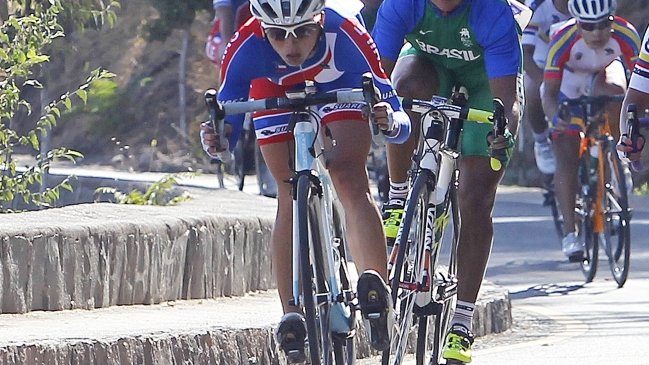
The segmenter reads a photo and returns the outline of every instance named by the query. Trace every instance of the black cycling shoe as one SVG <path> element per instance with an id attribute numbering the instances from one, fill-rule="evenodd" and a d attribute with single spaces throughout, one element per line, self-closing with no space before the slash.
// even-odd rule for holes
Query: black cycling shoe
<path id="1" fill-rule="evenodd" d="M 286 313 L 282 318 L 275 333 L 276 340 L 280 348 L 285 354 L 288 364 L 304 363 L 306 361 L 305 346 L 305 342 L 307 335 L 306 326 L 304 318 L 300 313 Z"/>
<path id="2" fill-rule="evenodd" d="M 372 270 L 368 270 L 361 275 L 358 281 L 357 290 L 360 308 L 363 317 L 366 321 L 366 328 L 369 332 L 370 341 L 373 348 L 379 351 L 383 351 L 389 349 L 390 345 L 390 330 L 394 320 L 390 291 L 381 277 L 378 273 Z"/>

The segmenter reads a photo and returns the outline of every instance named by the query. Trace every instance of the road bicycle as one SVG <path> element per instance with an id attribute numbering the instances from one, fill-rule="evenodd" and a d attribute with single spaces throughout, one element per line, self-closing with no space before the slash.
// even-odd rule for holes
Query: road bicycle
<path id="1" fill-rule="evenodd" d="M 223 118 L 227 115 L 274 109 L 287 109 L 293 112 L 289 128 L 293 132 L 295 144 L 294 165 L 295 175 L 289 182 L 293 188 L 293 255 L 292 259 L 293 279 L 293 297 L 289 304 L 301 308 L 305 317 L 307 330 L 308 354 L 311 364 L 351 364 L 355 361 L 354 338 L 356 327 L 355 314 L 358 304 L 350 276 L 345 238 L 344 213 L 325 165 L 326 148 L 335 148 L 334 137 L 321 122 L 320 117 L 310 107 L 332 103 L 358 103 L 376 99 L 376 92 L 370 75 L 363 75 L 363 88 L 332 92 L 317 92 L 310 82 L 303 91 L 287 93 L 285 97 L 279 97 L 221 104 L 216 101 L 216 90 L 207 90 L 206 99 L 211 118 L 216 123 L 215 128 L 223 139 Z M 325 144 L 325 138 L 330 138 L 329 144 Z"/>
<path id="2" fill-rule="evenodd" d="M 601 244 L 608 258 L 609 266 L 614 279 L 619 287 L 623 286 L 627 280 L 630 260 L 630 244 L 631 240 L 630 223 L 632 213 L 629 206 L 628 193 L 632 187 L 627 185 L 627 177 L 628 171 L 620 160 L 616 150 L 616 142 L 611 135 L 611 127 L 606 113 L 601 111 L 608 102 L 618 102 L 623 100 L 624 95 L 603 95 L 601 96 L 583 96 L 562 101 L 560 105 L 561 113 L 568 117 L 568 108 L 578 109 L 581 116 L 572 115 L 572 123 L 583 123 L 584 130 L 580 135 L 578 177 L 578 189 L 575 208 L 576 226 L 578 236 L 585 244 L 584 256 L 579 261 L 586 282 L 592 282 L 598 269 L 599 248 Z M 561 232 L 563 232 L 561 215 L 554 212 L 560 212 L 557 200 L 553 199 L 550 203 L 556 226 L 561 219 Z"/>
<path id="3" fill-rule="evenodd" d="M 413 159 L 413 167 L 409 173 L 411 185 L 399 231 L 388 261 L 388 266 L 392 298 L 398 322 L 391 335 L 391 347 L 382 354 L 382 365 L 396 365 L 401 364 L 407 352 L 412 351 L 413 340 L 417 365 L 441 363 L 441 351 L 456 299 L 457 287 L 457 247 L 460 222 L 456 194 L 459 181 L 458 159 L 460 155 L 460 141 L 464 120 L 488 123 L 497 120 L 498 134 L 504 133 L 504 109 L 500 101 L 495 101 L 496 114 L 466 107 L 466 95 L 458 91 L 449 99 L 436 96 L 430 101 L 403 99 L 403 108 L 421 114 L 419 145 Z M 452 229 L 450 243 L 444 240 L 446 226 L 452 221 Z M 411 339 L 415 324 L 417 328 L 415 338 Z M 433 329 L 429 327 L 429 320 L 433 318 Z M 432 329 L 432 339 L 428 338 Z"/>

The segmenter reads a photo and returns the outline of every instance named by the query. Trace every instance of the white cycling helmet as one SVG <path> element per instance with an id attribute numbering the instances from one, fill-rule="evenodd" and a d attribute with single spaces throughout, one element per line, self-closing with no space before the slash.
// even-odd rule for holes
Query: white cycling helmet
<path id="1" fill-rule="evenodd" d="M 255 18 L 266 24 L 271 25 L 288 26 L 311 20 L 317 15 L 321 13 L 325 6 L 325 0 L 250 0 L 250 6 L 251 12 Z"/>
<path id="2" fill-rule="evenodd" d="M 570 13 L 577 21 L 587 23 L 595 23 L 607 18 L 615 13 L 617 2 L 616 0 L 569 0 L 568 5 Z"/>

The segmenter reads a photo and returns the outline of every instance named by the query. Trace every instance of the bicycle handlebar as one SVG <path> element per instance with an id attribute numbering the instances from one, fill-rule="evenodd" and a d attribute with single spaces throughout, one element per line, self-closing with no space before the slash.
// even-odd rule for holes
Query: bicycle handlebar
<path id="1" fill-rule="evenodd" d="M 635 104 L 629 104 L 627 107 L 627 118 L 628 136 L 631 140 L 631 145 L 635 147 L 641 135 L 640 132 L 640 121 L 637 115 L 637 109 Z M 631 163 L 631 166 L 634 171 L 639 171 L 643 168 L 640 160 L 636 160 Z M 629 152 L 625 153 L 625 157 L 629 158 Z"/>
<path id="2" fill-rule="evenodd" d="M 619 102 L 623 101 L 625 94 L 619 94 L 617 95 L 609 95 L 589 96 L 583 95 L 577 98 L 567 99 L 560 102 L 561 105 L 566 106 L 585 106 L 590 105 L 605 104 L 611 102 Z"/>
<path id="3" fill-rule="evenodd" d="M 494 125 L 494 136 L 504 135 L 507 122 L 504 111 L 504 106 L 499 99 L 494 99 L 494 112 L 488 111 L 450 104 L 448 104 L 448 99 L 440 96 L 433 96 L 430 101 L 410 98 L 400 98 L 404 109 L 422 114 L 427 113 L 433 110 L 437 110 L 443 113 L 450 119 L 456 119 L 467 120 Z M 500 160 L 492 156 L 490 159 L 490 165 L 493 171 L 498 171 L 502 168 L 502 164 Z"/>
<path id="4" fill-rule="evenodd" d="M 493 113 L 488 111 L 466 107 L 462 107 L 446 103 L 448 99 L 440 96 L 435 96 L 429 101 L 410 98 L 400 98 L 404 109 L 419 113 L 426 113 L 432 110 L 437 110 L 442 112 L 449 118 L 455 118 L 474 121 L 480 123 L 494 124 L 493 123 L 490 118 L 493 117 Z"/>
<path id="5" fill-rule="evenodd" d="M 214 89 L 208 89 L 204 95 L 205 101 L 209 114 L 209 120 L 214 131 L 218 132 L 220 145 L 225 147 L 224 151 L 218 153 L 219 159 L 224 163 L 229 163 L 232 159 L 232 155 L 229 150 L 228 145 L 228 139 L 224 135 L 224 125 L 222 111 L 219 107 L 219 104 L 217 100 L 217 91 Z"/>

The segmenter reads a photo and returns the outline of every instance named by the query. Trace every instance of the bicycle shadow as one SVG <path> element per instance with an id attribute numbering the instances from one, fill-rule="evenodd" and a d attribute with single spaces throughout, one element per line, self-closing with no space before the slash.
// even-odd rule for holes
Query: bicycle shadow
<path id="1" fill-rule="evenodd" d="M 550 283 L 546 284 L 541 284 L 530 287 L 526 289 L 514 292 L 510 292 L 510 299 L 522 299 L 535 297 L 554 296 L 567 295 L 571 293 L 580 289 L 583 289 L 585 284 L 567 284 Z"/>

